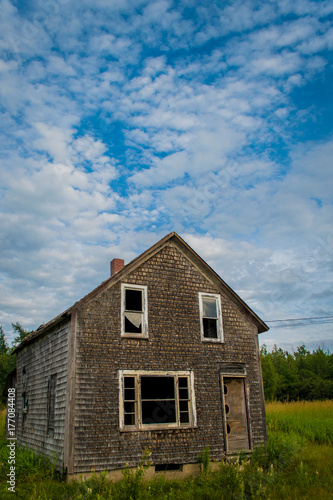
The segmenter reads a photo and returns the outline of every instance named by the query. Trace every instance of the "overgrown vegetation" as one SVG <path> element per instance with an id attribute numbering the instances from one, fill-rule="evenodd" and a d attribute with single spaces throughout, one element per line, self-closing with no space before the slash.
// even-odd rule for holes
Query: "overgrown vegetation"
<path id="1" fill-rule="evenodd" d="M 8 374 L 16 367 L 16 355 L 12 355 L 12 353 L 15 348 L 30 332 L 26 330 L 18 323 L 12 325 L 13 330 L 16 336 L 15 337 L 11 347 L 7 343 L 3 329 L 0 324 L 0 402 L 6 405 L 6 394 L 4 394 L 4 390 Z"/>
<path id="2" fill-rule="evenodd" d="M 333 399 L 333 355 L 329 350 L 325 350 L 319 347 L 315 350 L 311 352 L 306 349 L 304 345 L 297 347 L 296 351 L 292 354 L 274 345 L 272 352 L 268 352 L 264 344 L 261 349 L 261 360 L 264 386 L 265 398 L 266 401 L 289 401 L 306 400 L 311 401 L 318 400 Z"/>
<path id="3" fill-rule="evenodd" d="M 4 438 L 5 410 L 1 411 L 0 474 L 0 498 L 4 500 L 18 498 L 26 500 L 144 500 L 148 499 L 169 500 L 225 500 L 268 499 L 272 500 L 287 499 L 333 499 L 333 449 L 332 445 L 333 425 L 333 401 L 315 402 L 269 403 L 267 409 L 269 440 L 266 446 L 257 448 L 251 455 L 242 454 L 237 458 L 213 466 L 209 459 L 209 450 L 208 446 L 197 458 L 202 470 L 197 477 L 191 477 L 185 480 L 167 480 L 163 474 L 156 474 L 155 478 L 149 481 L 145 481 L 145 473 L 150 464 L 150 452 L 146 449 L 139 467 L 136 471 L 125 469 L 122 481 L 115 483 L 108 481 L 106 473 L 95 474 L 87 481 L 78 481 L 66 484 L 55 471 L 51 463 L 28 450 L 17 448 L 16 473 L 16 493 L 8 492 L 6 482 L 8 452 L 6 439 Z"/>
<path id="4" fill-rule="evenodd" d="M 311 443 L 325 444 L 332 445 L 333 441 L 333 401 L 328 400 L 321 402 L 291 402 L 287 404 L 282 404 L 278 402 L 270 403 L 266 405 L 267 409 L 267 425 L 269 434 L 273 435 L 278 432 L 282 432 L 288 435 L 295 434 L 300 438 Z"/>

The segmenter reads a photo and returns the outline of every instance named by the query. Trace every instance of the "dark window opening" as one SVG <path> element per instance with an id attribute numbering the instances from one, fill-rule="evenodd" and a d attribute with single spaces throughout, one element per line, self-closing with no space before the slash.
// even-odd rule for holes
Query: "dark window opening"
<path id="1" fill-rule="evenodd" d="M 183 465 L 181 464 L 157 464 L 159 465 L 155 465 L 155 472 L 176 471 L 182 471 L 183 467 Z"/>
<path id="2" fill-rule="evenodd" d="M 54 374 L 49 378 L 48 383 L 48 397 L 47 402 L 48 400 L 47 417 L 47 434 L 52 435 L 54 434 L 55 424 L 55 406 L 56 386 L 56 382 L 57 376 L 58 375 Z"/>
<path id="3" fill-rule="evenodd" d="M 142 291 L 133 289 L 125 289 L 125 333 L 142 333 L 143 310 L 143 306 Z"/>
<path id="4" fill-rule="evenodd" d="M 204 337 L 207 338 L 217 338 L 217 320 L 215 319 L 207 318 L 203 318 L 204 333 Z"/>
<path id="5" fill-rule="evenodd" d="M 161 377 L 141 376 L 141 399 L 142 421 L 143 424 L 155 424 L 176 423 L 176 405 L 174 381 L 174 377 Z"/>
<path id="6" fill-rule="evenodd" d="M 141 313 L 129 313 L 125 312 L 125 332 L 128 333 L 142 333 L 142 317 Z"/>
<path id="7" fill-rule="evenodd" d="M 125 298 L 125 309 L 129 311 L 138 311 L 142 312 L 142 291 L 140 290 L 130 289 L 126 289 Z"/>

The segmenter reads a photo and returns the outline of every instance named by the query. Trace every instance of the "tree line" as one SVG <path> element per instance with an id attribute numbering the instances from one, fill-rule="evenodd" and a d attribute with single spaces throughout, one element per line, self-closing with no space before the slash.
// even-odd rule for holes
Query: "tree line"
<path id="1" fill-rule="evenodd" d="M 8 345 L 2 326 L 0 324 L 0 401 L 5 404 L 6 402 L 6 395 L 4 392 L 6 385 L 7 376 L 15 369 L 16 365 L 16 354 L 12 354 L 15 348 L 30 332 L 26 330 L 18 323 L 12 325 L 15 336 L 12 346 Z"/>
<path id="2" fill-rule="evenodd" d="M 268 352 L 265 343 L 260 350 L 265 398 L 266 401 L 275 401 L 316 400 L 333 399 L 333 354 L 327 349 L 323 349 L 319 347 L 311 352 L 305 348 L 305 345 L 299 346 L 293 354 L 279 348 L 275 344 L 272 352 Z"/>
<path id="3" fill-rule="evenodd" d="M 265 344 L 260 349 L 265 399 L 267 401 L 317 400 L 333 399 L 333 356 L 328 349 L 319 348 L 311 352 L 302 345 L 292 354 L 275 346 L 269 353 Z M 13 352 L 15 348 L 30 332 L 24 329 L 20 324 L 12 324 L 15 336 L 12 346 L 8 346 L 2 326 L 0 326 L 0 398 L 4 404 L 6 400 L 5 390 L 7 377 L 16 367 L 16 356 Z"/>

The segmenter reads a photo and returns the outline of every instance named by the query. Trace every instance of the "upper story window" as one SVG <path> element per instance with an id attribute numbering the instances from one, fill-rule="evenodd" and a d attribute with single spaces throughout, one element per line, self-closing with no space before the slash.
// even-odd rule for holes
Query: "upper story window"
<path id="1" fill-rule="evenodd" d="M 201 337 L 203 341 L 223 342 L 223 328 L 222 321 L 221 300 L 219 294 L 203 293 L 199 293 L 200 325 L 201 323 Z"/>
<path id="2" fill-rule="evenodd" d="M 121 332 L 122 336 L 135 337 L 148 337 L 148 325 L 147 302 L 147 287 L 145 286 L 128 284 L 121 284 Z"/>

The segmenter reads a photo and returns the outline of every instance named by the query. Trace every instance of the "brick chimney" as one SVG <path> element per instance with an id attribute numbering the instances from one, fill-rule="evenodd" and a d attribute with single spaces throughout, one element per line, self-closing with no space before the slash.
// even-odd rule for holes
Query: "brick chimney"
<path id="1" fill-rule="evenodd" d="M 121 270 L 124 266 L 124 261 L 123 259 L 115 258 L 111 261 L 110 265 L 111 271 L 111 276 L 112 276 Z"/>

